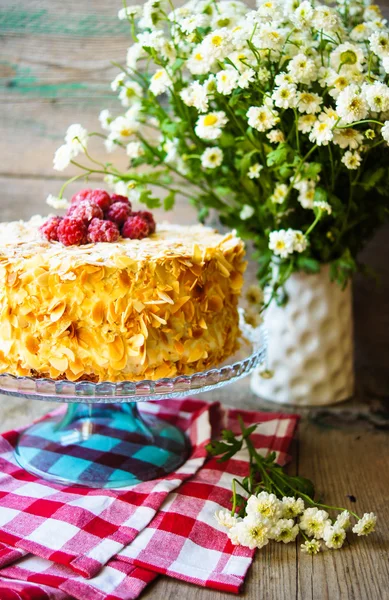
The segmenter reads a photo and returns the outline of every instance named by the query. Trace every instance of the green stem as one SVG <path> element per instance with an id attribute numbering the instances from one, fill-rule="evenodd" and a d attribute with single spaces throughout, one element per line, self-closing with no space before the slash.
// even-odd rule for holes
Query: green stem
<path id="1" fill-rule="evenodd" d="M 321 212 L 320 209 L 314 221 L 310 226 L 306 232 L 305 231 L 305 236 L 307 237 L 315 227 L 321 218 L 322 214 L 322 210 Z"/>
<path id="2" fill-rule="evenodd" d="M 85 173 L 81 173 L 81 174 L 75 176 L 71 178 L 64 183 L 60 189 L 58 197 L 61 199 L 64 191 L 67 186 L 75 181 L 84 177 L 85 177 Z"/>

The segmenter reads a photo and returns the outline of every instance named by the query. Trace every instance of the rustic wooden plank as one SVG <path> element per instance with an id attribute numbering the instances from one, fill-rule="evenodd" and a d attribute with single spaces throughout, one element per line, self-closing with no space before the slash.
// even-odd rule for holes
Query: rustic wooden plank
<path id="1" fill-rule="evenodd" d="M 298 600 L 338 600 L 348 598 L 376 600 L 389 597 L 387 587 L 389 576 L 388 552 L 389 548 L 389 509 L 387 501 L 389 489 L 389 475 L 388 434 L 361 422 L 337 424 L 333 420 L 331 424 L 324 424 L 319 421 L 305 421 L 301 426 L 299 439 L 298 466 L 299 474 L 312 478 L 316 484 L 318 493 L 324 501 L 334 505 L 344 506 L 360 515 L 366 512 L 374 511 L 379 517 L 376 533 L 370 537 L 359 538 L 349 533 L 350 544 L 340 551 L 326 551 L 314 558 L 300 554 L 298 560 Z M 355 496 L 356 502 L 349 501 L 351 495 Z"/>

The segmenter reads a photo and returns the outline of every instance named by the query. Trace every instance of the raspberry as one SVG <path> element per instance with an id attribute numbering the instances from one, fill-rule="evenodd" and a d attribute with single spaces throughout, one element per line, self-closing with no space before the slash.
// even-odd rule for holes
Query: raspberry
<path id="1" fill-rule="evenodd" d="M 58 227 L 62 220 L 62 217 L 57 216 L 53 216 L 48 219 L 39 229 L 43 236 L 49 241 L 58 241 Z"/>
<path id="2" fill-rule="evenodd" d="M 70 217 L 64 217 L 61 221 L 58 227 L 58 240 L 66 246 L 79 245 L 87 243 L 87 227 L 86 223 L 82 220 L 78 218 Z"/>
<path id="3" fill-rule="evenodd" d="M 115 242 L 119 237 L 120 233 L 118 228 L 116 224 L 110 221 L 106 221 L 98 218 L 94 218 L 91 222 L 88 229 L 88 240 L 95 243 L 100 242 Z"/>
<path id="4" fill-rule="evenodd" d="M 141 217 L 148 223 L 149 227 L 149 233 L 150 235 L 156 232 L 156 226 L 154 218 L 151 212 L 147 211 L 138 211 L 131 214 Z"/>
<path id="5" fill-rule="evenodd" d="M 130 205 L 123 202 L 116 202 L 111 205 L 105 214 L 106 219 L 115 223 L 120 227 L 122 226 L 131 213 L 131 209 Z"/>
<path id="6" fill-rule="evenodd" d="M 140 240 L 148 236 L 150 231 L 149 225 L 146 220 L 142 217 L 138 215 L 131 215 L 125 222 L 122 229 L 122 236 L 125 238 L 136 239 Z"/>
<path id="7" fill-rule="evenodd" d="M 72 204 L 69 208 L 67 212 L 67 216 L 80 219 L 88 223 L 94 218 L 103 219 L 104 215 L 103 211 L 97 204 L 90 200 L 82 200 L 76 204 Z"/>
<path id="8" fill-rule="evenodd" d="M 82 201 L 89 200 L 93 202 L 98 206 L 104 211 L 108 209 L 111 204 L 111 199 L 109 195 L 105 190 L 99 189 L 92 190 L 94 189 L 87 188 L 82 190 L 73 196 L 71 200 L 71 204 L 77 204 Z"/>
<path id="9" fill-rule="evenodd" d="M 111 203 L 113 204 L 119 202 L 123 202 L 129 205 L 131 209 L 131 204 L 129 200 L 126 196 L 116 194 L 112 194 L 111 197 Z"/>

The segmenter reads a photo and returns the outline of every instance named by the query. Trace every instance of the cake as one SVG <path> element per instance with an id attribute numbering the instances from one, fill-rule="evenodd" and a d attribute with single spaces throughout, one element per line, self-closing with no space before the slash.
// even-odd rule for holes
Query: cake
<path id="1" fill-rule="evenodd" d="M 0 371 L 19 376 L 46 377 L 53 379 L 112 381 L 155 379 L 193 373 L 220 364 L 237 349 L 239 333 L 237 306 L 245 268 L 243 243 L 234 232 L 223 235 L 202 225 L 186 226 L 159 224 L 156 233 L 140 240 L 120 238 L 114 243 L 101 242 L 67 247 L 58 242 L 45 241 L 39 231 L 45 219 L 37 216 L 26 222 L 0 223 Z"/>

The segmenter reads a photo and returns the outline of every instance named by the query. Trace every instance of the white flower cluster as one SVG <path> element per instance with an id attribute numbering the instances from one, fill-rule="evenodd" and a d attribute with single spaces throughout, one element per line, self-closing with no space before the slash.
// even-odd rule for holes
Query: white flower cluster
<path id="1" fill-rule="evenodd" d="M 305 508 L 304 501 L 299 497 L 283 497 L 281 501 L 272 493 L 263 491 L 256 495 L 250 496 L 247 501 L 244 518 L 238 517 L 223 509 L 214 514 L 219 525 L 227 529 L 228 535 L 233 544 L 246 546 L 251 549 L 264 547 L 271 540 L 286 543 L 293 542 L 300 532 L 305 541 L 300 547 L 303 552 L 313 555 L 320 551 L 322 540 L 327 548 L 334 549 L 341 548 L 346 538 L 346 532 L 351 526 L 351 517 L 349 512 L 345 510 L 339 514 L 335 520 L 331 520 L 327 511 L 314 507 Z M 352 531 L 359 536 L 371 534 L 374 530 L 376 521 L 375 513 L 367 513 L 353 526 Z"/>
<path id="2" fill-rule="evenodd" d="M 74 159 L 80 153 L 82 153 L 86 151 L 88 140 L 88 132 L 79 124 L 71 124 L 67 130 L 65 137 L 65 143 L 59 147 L 55 153 L 53 164 L 55 170 L 61 171 L 68 167 L 72 159 Z"/>
<path id="3" fill-rule="evenodd" d="M 304 252 L 307 247 L 307 238 L 301 231 L 288 228 L 287 230 L 283 229 L 272 231 L 269 236 L 269 247 L 275 255 L 282 258 L 286 258 L 295 252 L 299 253 Z"/>

